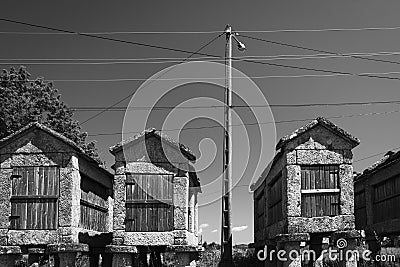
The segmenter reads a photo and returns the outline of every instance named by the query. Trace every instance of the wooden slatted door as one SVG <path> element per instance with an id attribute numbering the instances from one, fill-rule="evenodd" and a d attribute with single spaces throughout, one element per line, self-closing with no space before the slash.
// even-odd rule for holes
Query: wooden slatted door
<path id="1" fill-rule="evenodd" d="M 59 167 L 45 167 L 14 167 L 13 170 L 11 188 L 11 222 L 10 229 L 57 229 L 59 185 Z"/>
<path id="2" fill-rule="evenodd" d="M 126 186 L 126 231 L 135 231 L 142 232 L 151 231 L 155 232 L 160 231 L 169 231 L 173 230 L 173 175 L 167 175 L 149 174 L 147 175 L 141 174 L 129 175 L 128 174 Z"/>
<path id="3" fill-rule="evenodd" d="M 301 208 L 303 217 L 335 216 L 339 214 L 340 193 L 339 180 L 339 165 L 319 165 L 317 166 L 301 166 L 301 187 L 302 199 Z"/>

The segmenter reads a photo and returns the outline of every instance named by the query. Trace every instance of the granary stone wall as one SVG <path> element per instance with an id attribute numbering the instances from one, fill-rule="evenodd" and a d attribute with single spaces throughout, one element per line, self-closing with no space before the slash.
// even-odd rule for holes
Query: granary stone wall
<path id="1" fill-rule="evenodd" d="M 44 254 L 48 252 L 50 263 L 57 257 L 61 266 L 68 266 L 78 260 L 88 263 L 89 245 L 80 243 L 80 234 L 87 233 L 92 236 L 100 233 L 83 229 L 80 223 L 81 217 L 81 182 L 83 174 L 96 180 L 103 181 L 103 186 L 111 188 L 112 181 L 109 173 L 96 165 L 93 159 L 88 157 L 70 140 L 44 126 L 34 122 L 10 136 L 0 140 L 0 266 L 14 266 L 13 262 L 23 254 L 28 256 L 29 265 L 39 260 Z M 11 206 L 18 202 L 12 202 L 11 197 L 23 199 L 55 198 L 52 202 L 55 208 L 40 206 L 30 207 L 27 200 L 26 214 L 31 212 L 30 219 L 33 225 L 28 227 L 12 226 L 11 220 L 14 216 L 21 218 L 23 212 L 15 208 L 15 214 L 11 214 Z M 28 179 L 15 182 L 16 187 L 12 188 L 13 179 L 22 179 L 20 175 L 15 174 L 16 170 L 26 171 L 30 168 L 35 174 Z M 44 179 L 44 175 L 51 175 L 48 173 L 36 174 L 37 170 L 42 167 L 51 168 L 54 177 Z M 44 226 L 40 220 L 51 217 L 55 218 L 53 226 Z M 26 182 L 26 192 L 15 193 Z M 51 212 L 55 215 L 41 218 L 38 214 L 47 214 Z M 112 205 L 111 195 L 107 200 L 108 206 Z M 112 228 L 112 220 L 108 228 Z M 28 215 L 23 215 L 26 221 Z M 43 229 L 37 229 L 39 224 Z M 54 191 L 49 191 L 50 186 Z"/>
<path id="2" fill-rule="evenodd" d="M 173 194 L 174 213 L 173 217 L 174 223 L 172 231 L 164 232 L 128 232 L 125 230 L 126 212 L 126 184 L 127 174 L 117 174 L 114 178 L 114 198 L 113 245 L 150 246 L 162 246 L 185 245 L 197 247 L 198 243 L 198 233 L 194 231 L 198 226 L 197 212 L 198 208 L 194 208 L 198 205 L 195 201 L 197 194 L 189 189 L 189 178 L 187 175 L 183 176 L 175 176 L 173 180 L 174 196 Z M 192 203 L 193 207 L 193 216 L 189 217 L 189 195 L 190 191 L 193 195 Z M 118 173 L 122 173 L 124 168 L 118 167 Z M 193 228 L 193 232 L 189 227 L 189 218 Z M 126 163 L 127 170 L 133 170 L 129 168 L 130 163 Z"/>
<path id="3" fill-rule="evenodd" d="M 148 130 L 132 139 L 112 147 L 110 151 L 115 156 L 114 197 L 114 205 L 113 238 L 112 245 L 107 247 L 114 253 L 113 261 L 115 264 L 120 261 L 132 261 L 129 251 L 134 251 L 139 259 L 146 258 L 150 250 L 157 254 L 162 253 L 167 253 L 173 256 L 176 266 L 193 266 L 199 251 L 198 240 L 198 210 L 197 195 L 200 191 L 199 182 L 190 164 L 195 158 L 186 148 L 156 131 Z M 173 210 L 173 222 L 163 231 L 152 231 L 154 226 L 143 228 L 133 225 L 127 225 L 128 211 L 131 207 L 126 205 L 133 201 L 145 203 L 140 196 L 128 192 L 128 183 L 138 187 L 142 179 L 164 179 L 164 177 L 171 179 L 167 191 L 172 190 L 172 198 L 168 199 Z M 134 221 L 140 219 L 133 216 Z M 147 217 L 150 223 L 154 223 Z M 116 257 L 115 251 L 119 252 Z"/>
<path id="4" fill-rule="evenodd" d="M 360 230 L 366 230 L 366 234 L 374 236 L 374 232 L 381 236 L 395 236 L 400 234 L 400 175 L 400 153 L 388 152 L 384 157 L 355 177 L 355 181 L 354 185 L 356 197 L 355 210 L 356 208 L 356 227 Z"/>
<path id="5" fill-rule="evenodd" d="M 348 249 L 354 248 L 357 235 L 355 231 L 354 214 L 354 190 L 353 185 L 352 150 L 360 141 L 324 118 L 318 118 L 305 126 L 282 138 L 276 146 L 278 152 L 259 180 L 252 187 L 255 191 L 254 198 L 255 202 L 255 221 L 257 225 L 255 229 L 255 245 L 258 250 L 265 246 L 271 249 L 282 249 L 288 252 L 294 250 L 300 253 L 301 245 L 307 244 L 313 249 L 321 245 L 322 237 L 330 238 L 332 242 L 344 236 L 350 244 Z M 257 199 L 264 195 L 264 220 L 257 219 L 259 205 Z M 279 266 L 298 266 L 302 265 L 300 257 L 295 261 L 279 262 Z M 281 187 L 274 187 L 278 179 L 282 179 Z M 281 201 L 281 209 L 276 209 L 277 201 Z M 331 207 L 327 213 L 325 206 L 321 210 L 322 204 Z M 271 222 L 267 217 L 271 215 L 276 219 Z M 282 199 L 275 197 L 281 192 Z M 282 212 L 279 217 L 274 213 Z M 266 267 L 272 262 L 265 262 Z M 331 197 L 328 203 L 326 196 Z M 323 201 L 316 198 L 321 196 Z M 259 223 L 265 223 L 264 227 Z M 318 174 L 318 184 L 316 178 Z M 281 191 L 276 192 L 276 188 Z"/>
<path id="6" fill-rule="evenodd" d="M 322 144 L 316 141 L 311 137 L 304 143 L 299 145 L 292 150 L 286 151 L 286 174 L 287 180 L 287 217 L 288 215 L 287 230 L 288 233 L 299 232 L 326 232 L 350 229 L 354 229 L 354 196 L 353 179 L 352 154 L 350 149 L 337 149 L 348 147 L 337 139 L 332 133 L 326 132 L 321 129 L 318 133 L 325 132 L 324 136 L 325 140 Z M 339 216 L 330 217 L 306 218 L 301 216 L 301 168 L 305 165 L 339 165 L 340 203 L 340 212 Z M 330 149 L 323 143 L 332 140 Z"/>

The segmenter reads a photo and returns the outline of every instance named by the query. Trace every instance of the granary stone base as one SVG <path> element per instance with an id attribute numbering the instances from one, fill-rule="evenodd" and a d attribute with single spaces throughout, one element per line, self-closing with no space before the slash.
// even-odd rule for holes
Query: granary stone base
<path id="1" fill-rule="evenodd" d="M 35 263 L 39 263 L 41 259 L 45 254 L 45 252 L 46 252 L 44 248 L 28 248 L 28 266 L 30 266 Z"/>
<path id="2" fill-rule="evenodd" d="M 108 245 L 105 250 L 106 254 L 111 255 L 112 255 L 111 264 L 112 267 L 129 267 L 134 266 L 135 260 L 137 256 L 138 251 L 136 246 L 132 246 L 112 245 Z"/>
<path id="3" fill-rule="evenodd" d="M 14 266 L 15 262 L 21 255 L 21 251 L 19 246 L 0 246 L 0 266 Z"/>
<path id="4" fill-rule="evenodd" d="M 341 254 L 346 256 L 345 257 L 342 261 L 345 265 L 347 267 L 357 267 L 357 259 L 356 255 L 354 255 L 353 251 L 357 251 L 357 244 L 360 237 L 360 235 L 358 231 L 354 230 L 350 230 L 348 231 L 339 231 L 332 234 L 332 243 L 343 253 Z M 342 247 L 344 248 L 338 247 L 341 239 L 346 240 L 345 247 Z"/>
<path id="5" fill-rule="evenodd" d="M 196 260 L 198 260 L 200 251 L 201 251 L 201 248 L 196 247 L 184 246 L 168 246 L 166 251 L 173 254 L 174 264 L 173 266 L 182 267 L 195 267 L 196 265 Z"/>
<path id="6" fill-rule="evenodd" d="M 88 251 L 89 253 L 89 246 L 84 244 L 53 244 L 48 246 L 49 256 L 49 266 L 54 267 L 56 261 L 55 257 L 58 257 L 59 267 L 89 267 L 90 265 Z"/>
<path id="7" fill-rule="evenodd" d="M 276 237 L 275 240 L 277 246 L 278 252 L 281 250 L 285 252 L 285 254 L 280 256 L 282 259 L 284 258 L 285 260 L 280 260 L 278 257 L 277 264 L 278 267 L 301 267 L 302 260 L 301 255 L 301 248 L 300 243 L 310 240 L 310 235 L 307 233 L 297 233 L 295 234 L 281 234 Z"/>

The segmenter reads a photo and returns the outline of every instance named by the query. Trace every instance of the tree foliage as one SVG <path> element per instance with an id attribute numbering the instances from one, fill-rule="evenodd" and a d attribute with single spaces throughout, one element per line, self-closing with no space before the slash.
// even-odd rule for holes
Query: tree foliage
<path id="1" fill-rule="evenodd" d="M 34 80 L 29 79 L 30 75 L 24 67 L 21 67 L 17 70 L 12 67 L 9 71 L 4 69 L 0 76 L 0 139 L 18 130 L 33 121 L 37 121 L 62 134 L 73 141 L 89 155 L 100 163 L 95 143 L 96 141 L 86 142 L 87 133 L 81 132 L 81 128 L 77 120 L 73 119 L 73 111 L 61 100 L 61 96 L 54 87 L 52 82 L 47 82 L 42 78 L 38 78 Z"/>

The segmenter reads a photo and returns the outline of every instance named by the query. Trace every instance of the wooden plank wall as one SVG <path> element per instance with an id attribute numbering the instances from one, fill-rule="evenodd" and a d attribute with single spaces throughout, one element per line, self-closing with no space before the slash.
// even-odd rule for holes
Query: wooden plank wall
<path id="1" fill-rule="evenodd" d="M 255 226 L 256 240 L 262 240 L 264 239 L 266 218 L 265 214 L 266 208 L 266 204 L 265 193 L 264 189 L 263 189 L 259 196 L 256 198 L 255 203 Z M 262 187 L 264 188 L 265 187 L 265 181 Z"/>
<path id="2" fill-rule="evenodd" d="M 400 175 L 397 175 L 383 182 L 378 184 L 373 187 L 373 205 L 374 223 L 382 222 L 388 220 L 396 219 L 400 219 Z"/>
<path id="3" fill-rule="evenodd" d="M 81 203 L 80 201 L 81 211 L 80 226 L 85 229 L 102 232 L 106 232 L 108 207 L 107 201 L 90 191 L 88 193 L 81 189 Z"/>
<path id="4" fill-rule="evenodd" d="M 11 196 L 11 229 L 56 229 L 57 227 L 59 184 L 59 167 L 45 167 L 15 167 L 13 168 Z"/>
<path id="5" fill-rule="evenodd" d="M 282 177 L 281 175 L 271 183 L 268 187 L 269 194 L 268 195 L 269 199 L 268 204 L 268 215 L 267 217 L 268 225 L 270 225 L 283 219 L 282 200 Z"/>
<path id="6" fill-rule="evenodd" d="M 340 192 L 327 192 L 322 189 L 340 189 L 339 182 L 339 166 L 335 165 L 321 165 L 317 166 L 301 166 L 301 178 L 302 200 L 302 216 L 305 217 L 332 216 L 339 215 L 339 210 Z M 320 192 L 316 192 L 316 189 L 320 189 Z M 308 192 L 314 192 L 312 193 L 306 193 Z"/>
<path id="7" fill-rule="evenodd" d="M 355 216 L 356 222 L 355 220 L 356 228 L 359 229 L 364 229 L 366 225 L 367 221 L 366 209 L 366 205 L 365 190 L 363 190 L 356 193 L 355 194 L 355 201 L 354 205 L 355 211 Z"/>
<path id="8" fill-rule="evenodd" d="M 127 176 L 126 193 L 126 231 L 168 231 L 173 230 L 173 175 L 143 174 L 136 174 Z"/>

